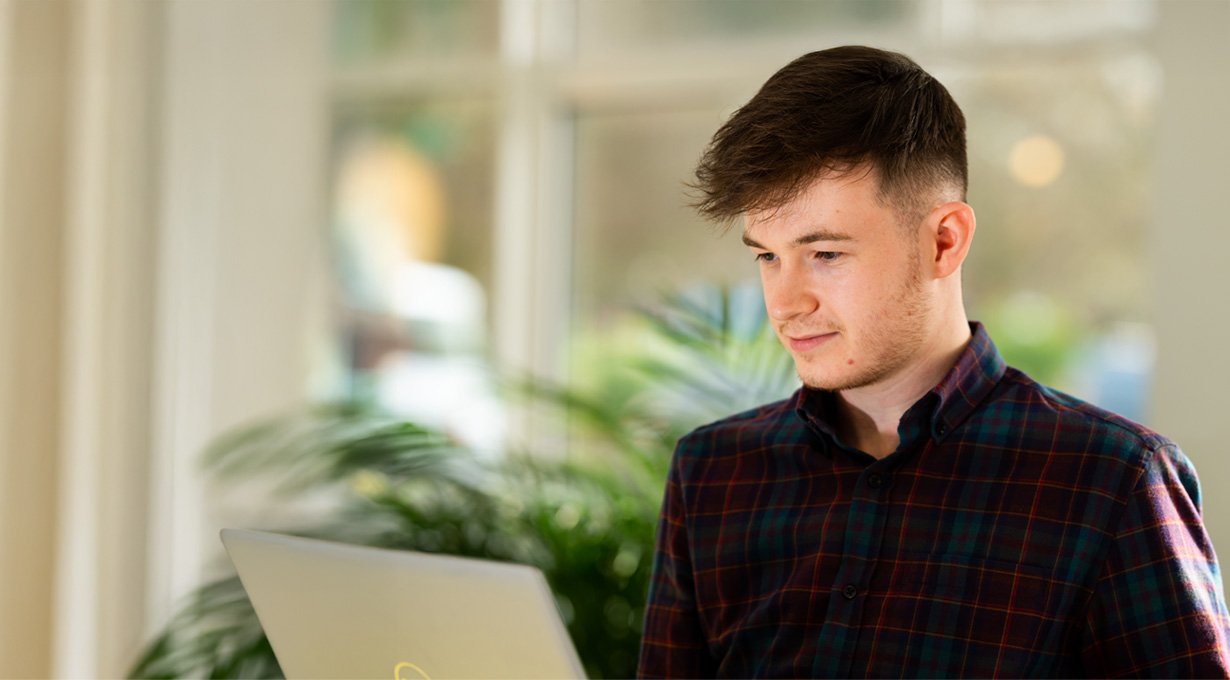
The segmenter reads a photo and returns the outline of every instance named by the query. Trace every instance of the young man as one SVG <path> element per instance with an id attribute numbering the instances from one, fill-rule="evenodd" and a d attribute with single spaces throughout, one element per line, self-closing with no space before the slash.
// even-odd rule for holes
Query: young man
<path id="1" fill-rule="evenodd" d="M 973 210 L 964 202 L 967 183 L 964 118 L 944 87 L 903 55 L 862 47 L 843 47 L 805 55 L 782 69 L 717 132 L 697 171 L 701 212 L 720 221 L 744 218 L 743 240 L 759 262 L 768 316 L 805 385 L 790 398 L 701 427 L 679 441 L 667 482 L 640 658 L 640 675 L 651 677 L 1228 677 L 1228 619 L 1216 557 L 1201 520 L 1200 491 L 1193 466 L 1172 441 L 1133 422 L 1040 385 L 1004 363 L 982 325 L 966 320 L 959 274 L 976 228 Z"/>

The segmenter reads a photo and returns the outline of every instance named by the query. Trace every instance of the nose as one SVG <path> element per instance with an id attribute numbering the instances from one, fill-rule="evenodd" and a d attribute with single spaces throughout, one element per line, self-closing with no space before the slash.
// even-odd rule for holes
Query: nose
<path id="1" fill-rule="evenodd" d="M 770 280 L 763 280 L 766 308 L 770 317 L 777 321 L 788 321 L 800 316 L 805 316 L 815 311 L 819 305 L 819 299 L 811 287 L 807 273 L 799 268 L 785 266 Z"/>

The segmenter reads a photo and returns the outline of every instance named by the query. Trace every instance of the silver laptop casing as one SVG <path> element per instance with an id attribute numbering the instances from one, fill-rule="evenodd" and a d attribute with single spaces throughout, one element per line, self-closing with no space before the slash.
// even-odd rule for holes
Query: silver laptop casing
<path id="1" fill-rule="evenodd" d="M 541 570 L 529 566 L 405 551 L 384 550 L 259 532 L 223 529 L 221 537 L 287 678 L 431 678 L 584 678 L 583 669 Z"/>

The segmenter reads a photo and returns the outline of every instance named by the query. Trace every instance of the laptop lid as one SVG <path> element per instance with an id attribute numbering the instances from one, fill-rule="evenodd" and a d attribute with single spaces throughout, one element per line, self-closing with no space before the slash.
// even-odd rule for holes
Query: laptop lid
<path id="1" fill-rule="evenodd" d="M 223 529 L 221 537 L 287 678 L 431 678 L 584 678 L 584 672 L 541 570 L 529 566 L 415 552 L 378 549 L 259 532 Z"/>

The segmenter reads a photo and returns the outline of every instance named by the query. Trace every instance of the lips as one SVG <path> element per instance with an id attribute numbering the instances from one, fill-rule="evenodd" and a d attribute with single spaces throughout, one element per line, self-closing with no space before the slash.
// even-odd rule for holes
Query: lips
<path id="1" fill-rule="evenodd" d="M 830 341 L 836 337 L 838 333 L 828 333 L 816 335 L 798 337 L 788 336 L 790 347 L 794 352 L 805 352 L 813 350 Z"/>

